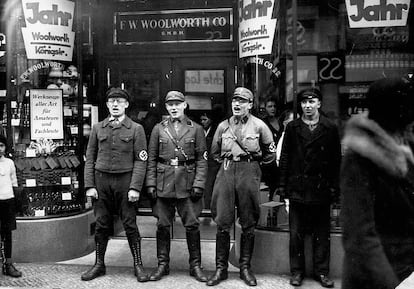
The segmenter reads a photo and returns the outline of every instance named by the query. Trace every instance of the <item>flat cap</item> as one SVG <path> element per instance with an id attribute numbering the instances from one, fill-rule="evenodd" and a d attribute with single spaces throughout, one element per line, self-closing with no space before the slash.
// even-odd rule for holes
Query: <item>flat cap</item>
<path id="1" fill-rule="evenodd" d="M 242 87 L 238 87 L 234 90 L 233 97 L 233 98 L 238 97 L 251 101 L 253 101 L 253 94 L 249 89 Z"/>
<path id="2" fill-rule="evenodd" d="M 106 99 L 113 98 L 123 98 L 129 101 L 129 95 L 127 91 L 118 87 L 111 87 L 106 93 Z"/>
<path id="3" fill-rule="evenodd" d="M 299 102 L 303 101 L 303 100 L 316 98 L 320 100 L 322 100 L 322 95 L 319 89 L 315 88 L 308 88 L 299 92 L 298 96 L 297 98 Z"/>
<path id="4" fill-rule="evenodd" d="M 177 91 L 169 91 L 166 96 L 165 98 L 165 102 L 172 101 L 179 101 L 183 102 L 185 101 L 185 97 L 181 92 Z"/>

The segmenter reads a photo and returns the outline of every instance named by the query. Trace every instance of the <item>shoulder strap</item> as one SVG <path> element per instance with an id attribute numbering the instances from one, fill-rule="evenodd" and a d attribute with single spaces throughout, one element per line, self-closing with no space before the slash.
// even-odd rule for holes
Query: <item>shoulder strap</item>
<path id="1" fill-rule="evenodd" d="M 233 137 L 235 141 L 239 146 L 246 154 L 250 156 L 251 155 L 249 151 L 246 150 L 243 146 L 240 141 L 235 134 L 230 124 L 230 119 L 227 119 L 228 123 L 229 130 Z"/>
<path id="2" fill-rule="evenodd" d="M 175 145 L 177 149 L 184 157 L 187 161 L 189 159 L 187 154 L 186 154 L 184 150 L 178 143 L 178 142 L 172 135 L 168 128 L 168 126 L 164 126 L 164 130 L 168 136 L 171 140 L 174 145 Z"/>

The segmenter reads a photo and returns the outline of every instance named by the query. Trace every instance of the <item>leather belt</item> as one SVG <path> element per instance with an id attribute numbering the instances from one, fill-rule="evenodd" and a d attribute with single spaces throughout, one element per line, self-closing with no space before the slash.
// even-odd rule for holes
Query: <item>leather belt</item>
<path id="1" fill-rule="evenodd" d="M 241 155 L 243 156 L 231 156 L 227 158 L 227 159 L 231 160 L 235 162 L 249 162 L 254 161 L 251 156 L 245 155 Z"/>
<path id="2" fill-rule="evenodd" d="M 166 165 L 175 166 L 183 166 L 190 165 L 195 163 L 195 160 L 189 160 L 185 161 L 173 159 L 167 159 L 169 160 L 162 159 L 158 159 L 158 162 Z"/>

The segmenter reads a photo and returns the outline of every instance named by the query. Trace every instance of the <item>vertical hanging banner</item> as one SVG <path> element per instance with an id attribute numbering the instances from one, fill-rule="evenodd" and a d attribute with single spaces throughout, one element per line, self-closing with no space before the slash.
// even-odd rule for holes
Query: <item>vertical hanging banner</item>
<path id="1" fill-rule="evenodd" d="M 43 59 L 65 61 L 72 61 L 75 34 L 72 30 L 74 14 L 74 9 L 75 3 L 67 0 L 51 0 L 47 1 L 37 0 L 22 0 L 24 15 L 26 27 L 21 27 L 28 59 Z"/>
<path id="2" fill-rule="evenodd" d="M 257 0 L 239 0 L 239 17 L 240 21 L 239 26 L 239 57 L 241 58 L 259 55 L 271 54 L 277 18 L 273 18 L 273 11 L 276 0 L 259 1 Z"/>
<path id="3" fill-rule="evenodd" d="M 64 135 L 63 122 L 63 91 L 60 89 L 30 89 L 30 105 L 31 139 L 34 140 L 42 138 L 47 139 L 63 139 Z"/>

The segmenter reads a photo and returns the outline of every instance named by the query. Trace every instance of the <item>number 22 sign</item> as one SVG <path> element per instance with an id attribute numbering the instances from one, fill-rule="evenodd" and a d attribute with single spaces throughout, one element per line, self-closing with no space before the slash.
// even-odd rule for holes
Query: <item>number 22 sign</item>
<path id="1" fill-rule="evenodd" d="M 318 57 L 318 74 L 319 82 L 343 82 L 345 79 L 345 58 L 343 54 L 319 54 Z"/>

